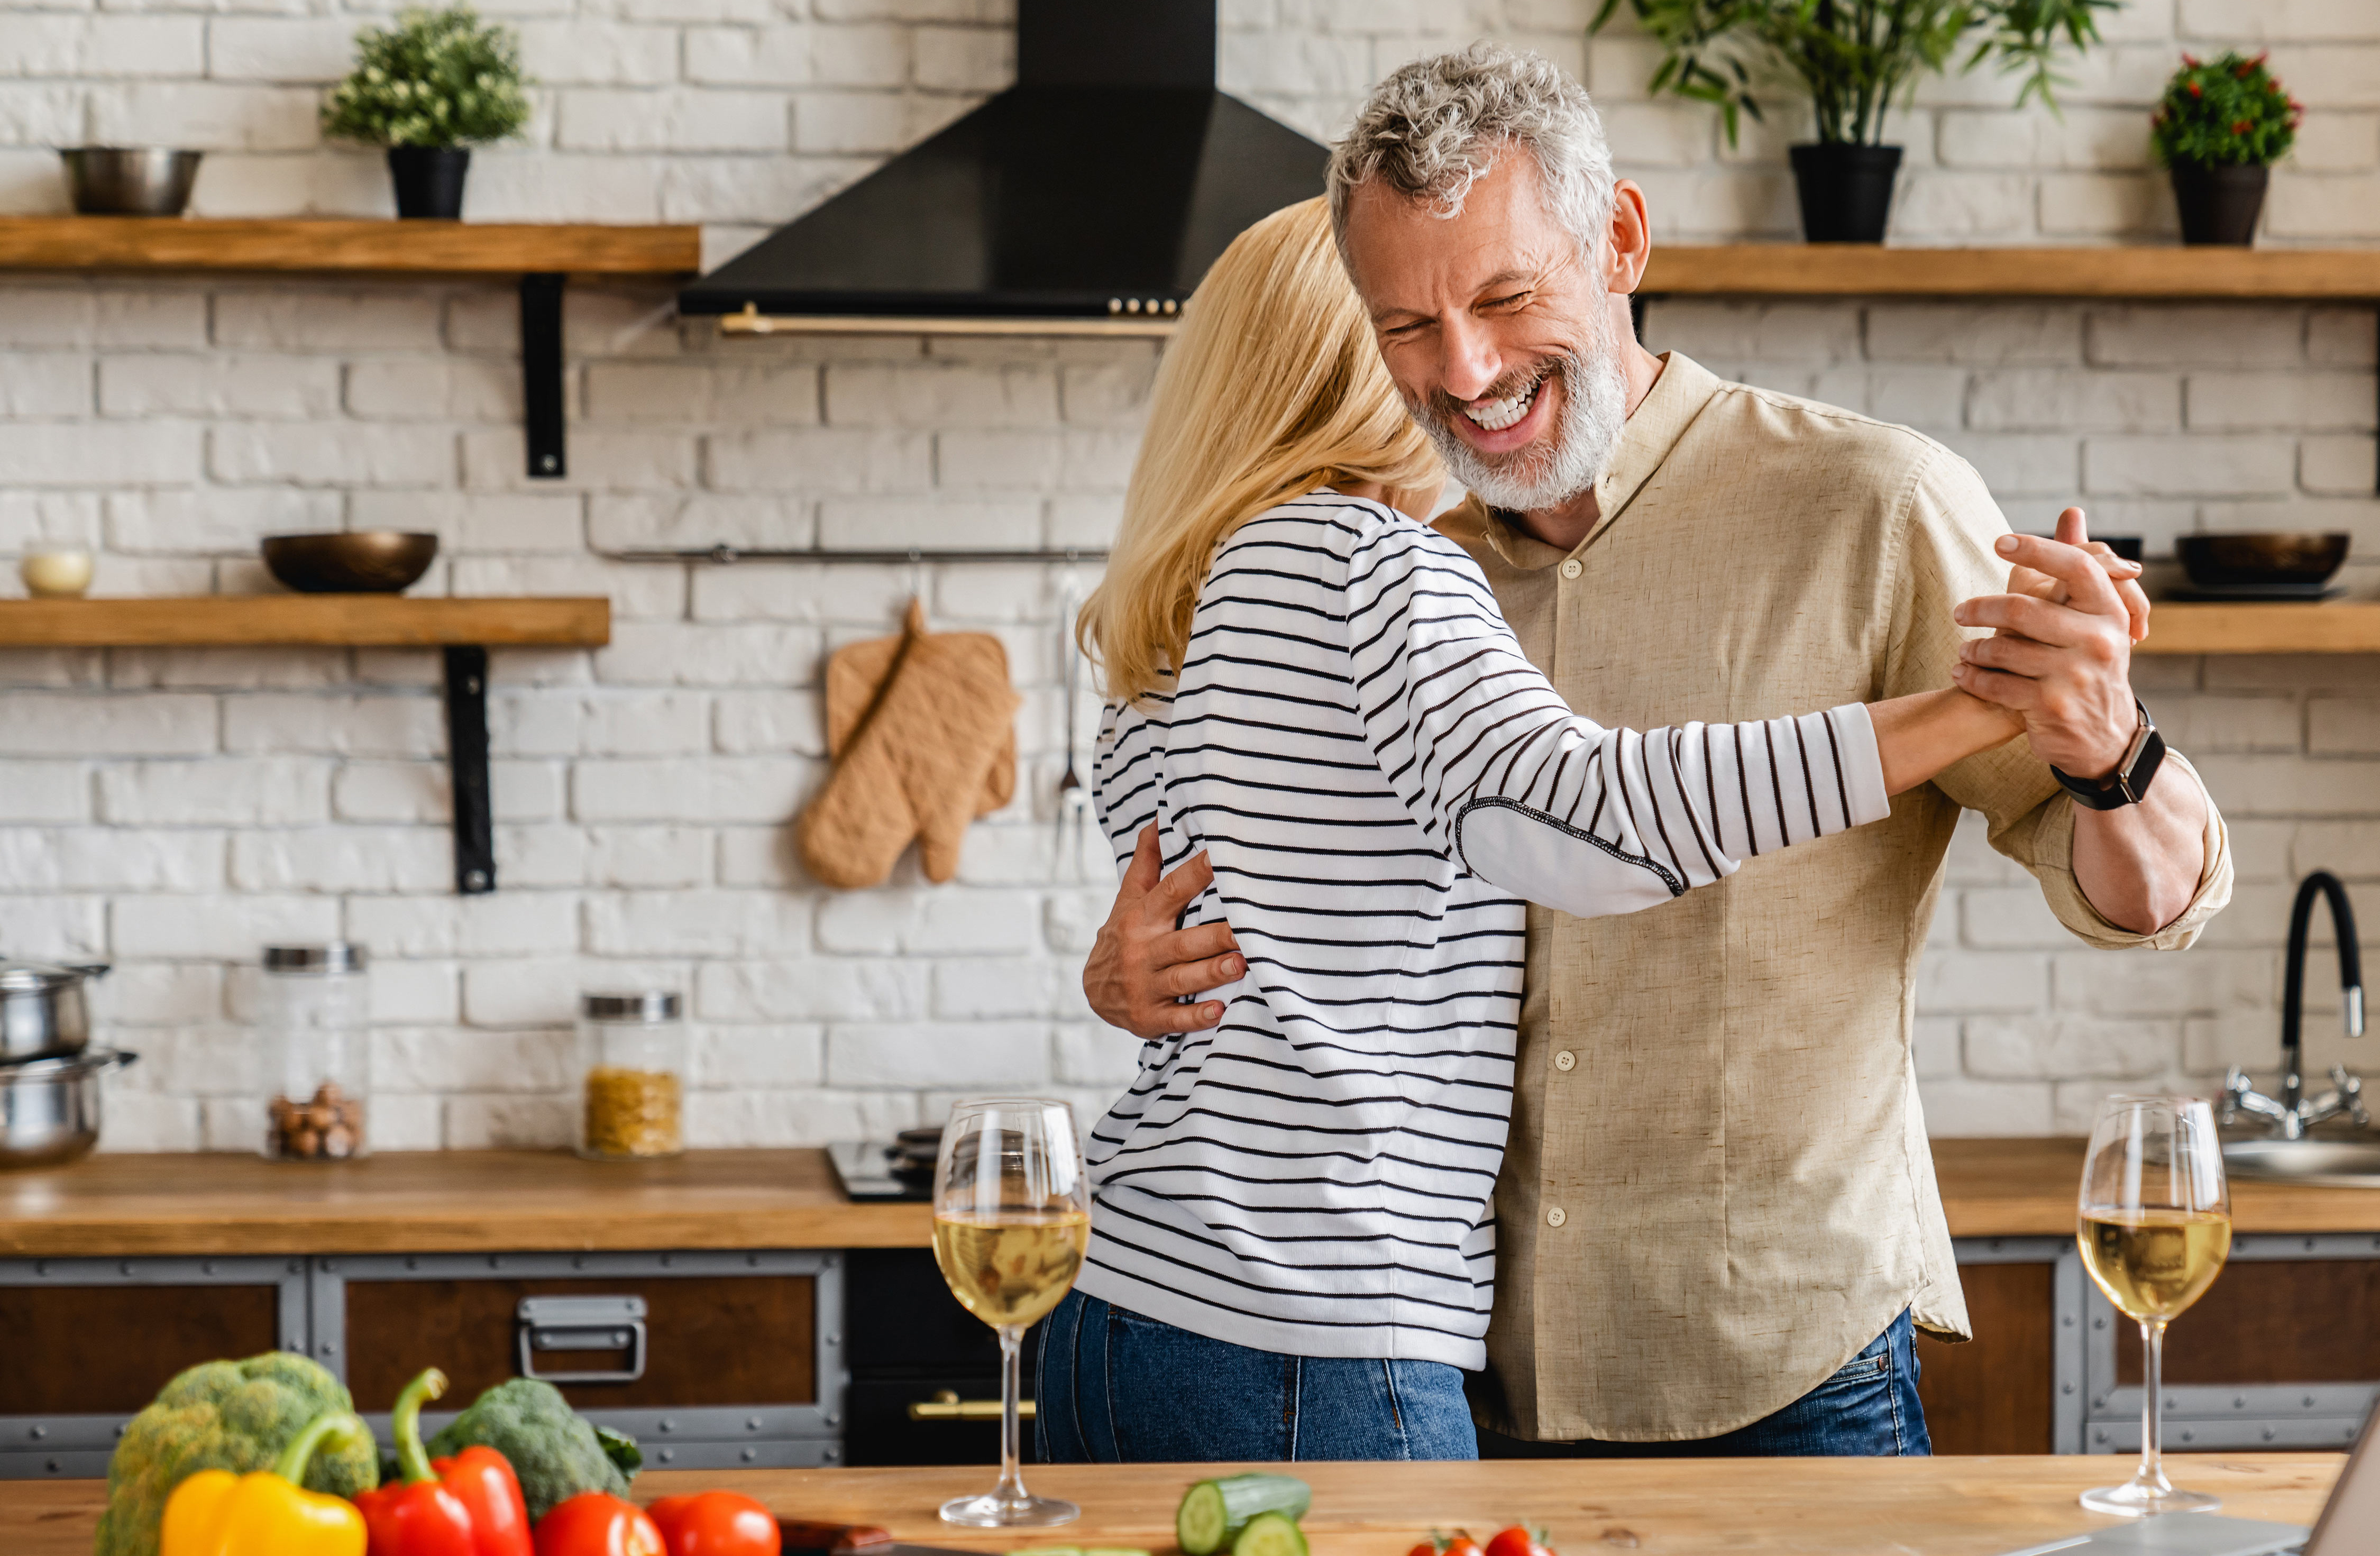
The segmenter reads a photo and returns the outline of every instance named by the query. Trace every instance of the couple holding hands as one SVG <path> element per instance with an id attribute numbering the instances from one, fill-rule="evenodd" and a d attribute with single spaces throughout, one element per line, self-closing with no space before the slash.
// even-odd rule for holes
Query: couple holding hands
<path id="1" fill-rule="evenodd" d="M 2093 946 L 2186 946 L 2230 892 L 2225 827 L 2190 764 L 2166 751 L 2128 683 L 2129 648 L 2148 627 L 2138 567 L 2087 541 L 2072 509 L 2053 540 L 2014 536 L 1968 465 L 1910 430 L 1734 383 L 1636 344 L 1628 305 L 1649 254 L 1645 196 L 1612 164 L 1585 91 L 1544 60 L 1484 45 L 1406 66 L 1378 89 L 1332 157 L 1327 198 L 1276 213 L 1234 240 L 1193 297 L 1161 367 L 1108 575 L 1077 626 L 1105 680 L 1095 795 L 1125 874 L 1084 978 L 1095 1011 L 1147 1040 L 1137 1080 L 1087 1135 L 1094 1231 L 1077 1286 L 1043 1328 L 1036 1418 L 1047 1459 L 1462 1458 L 1486 1454 L 1926 1453 L 1912 1333 L 1964 1339 L 1967 1322 L 1915 1091 L 1911 1039 L 1916 967 L 1957 812 L 1975 808 L 2068 929 Z M 1470 495 L 1429 523 L 1450 473 Z"/>

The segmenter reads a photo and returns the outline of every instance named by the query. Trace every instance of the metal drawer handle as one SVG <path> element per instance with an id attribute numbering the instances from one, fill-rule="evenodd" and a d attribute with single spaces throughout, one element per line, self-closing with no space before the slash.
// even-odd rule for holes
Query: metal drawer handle
<path id="1" fill-rule="evenodd" d="M 645 1370 L 648 1337 L 645 1298 L 631 1296 L 540 1296 L 521 1298 L 516 1312 L 516 1363 L 521 1376 L 554 1383 L 620 1383 L 639 1380 Z M 622 1350 L 628 1352 L 626 1368 L 620 1370 L 539 1372 L 533 1361 L 537 1352 Z"/>
<path id="2" fill-rule="evenodd" d="M 908 1418 L 915 1420 L 976 1420 L 997 1419 L 1002 1416 L 1002 1402 L 999 1399 L 963 1399 L 953 1390 L 940 1390 L 929 1400 L 911 1402 L 906 1408 Z M 1035 1401 L 1022 1399 L 1019 1405 L 1020 1419 L 1034 1419 L 1036 1415 Z"/>

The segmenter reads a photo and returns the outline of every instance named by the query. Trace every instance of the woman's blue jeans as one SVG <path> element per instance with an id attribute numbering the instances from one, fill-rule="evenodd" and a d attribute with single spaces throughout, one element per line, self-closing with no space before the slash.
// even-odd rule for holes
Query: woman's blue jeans
<path id="1" fill-rule="evenodd" d="M 1476 1440 L 1458 1368 L 1437 1362 L 1303 1357 L 1245 1347 L 1193 1333 L 1075 1291 L 1068 1295 L 1042 1327 L 1035 1395 L 1039 1457 L 1046 1462 L 1141 1462 L 1475 1459 Z"/>

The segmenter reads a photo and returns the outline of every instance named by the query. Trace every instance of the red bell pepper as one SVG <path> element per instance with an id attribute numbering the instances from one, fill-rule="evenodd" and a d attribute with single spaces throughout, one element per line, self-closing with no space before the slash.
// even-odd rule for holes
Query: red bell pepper
<path id="1" fill-rule="evenodd" d="M 587 1490 L 556 1504 L 535 1526 L 535 1556 L 668 1556 L 660 1530 L 644 1510 L 630 1502 L 603 1492 Z"/>
<path id="2" fill-rule="evenodd" d="M 781 1556 L 782 1538 L 777 1520 L 765 1505 L 754 1498 L 732 1491 L 715 1490 L 701 1493 L 661 1498 L 646 1509 L 662 1535 L 669 1556 Z"/>
<path id="3" fill-rule="evenodd" d="M 356 1498 L 369 1531 L 369 1556 L 534 1556 L 530 1527 L 522 1493 L 509 1463 L 492 1449 L 474 1445 L 453 1458 L 429 1462 L 420 1439 L 419 1417 L 422 1403 L 443 1394 L 448 1380 L 434 1368 L 415 1378 L 399 1395 L 392 1416 L 402 1480 Z"/>

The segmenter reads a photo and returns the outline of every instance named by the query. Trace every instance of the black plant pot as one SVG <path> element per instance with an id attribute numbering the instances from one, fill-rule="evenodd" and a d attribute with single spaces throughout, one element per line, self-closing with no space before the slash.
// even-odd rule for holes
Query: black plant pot
<path id="1" fill-rule="evenodd" d="M 2194 166 L 2177 164 L 2170 168 L 2184 244 L 2251 246 L 2268 183 L 2269 167 L 2259 165 Z"/>
<path id="2" fill-rule="evenodd" d="M 466 177 L 471 154 L 468 147 L 430 147 L 400 146 L 387 148 L 387 157 L 394 183 L 399 218 L 460 219 Z"/>
<path id="3" fill-rule="evenodd" d="M 1790 147 L 1806 241 L 1881 244 L 1886 233 L 1894 182 L 1902 155 L 1902 147 L 1823 141 Z"/>

